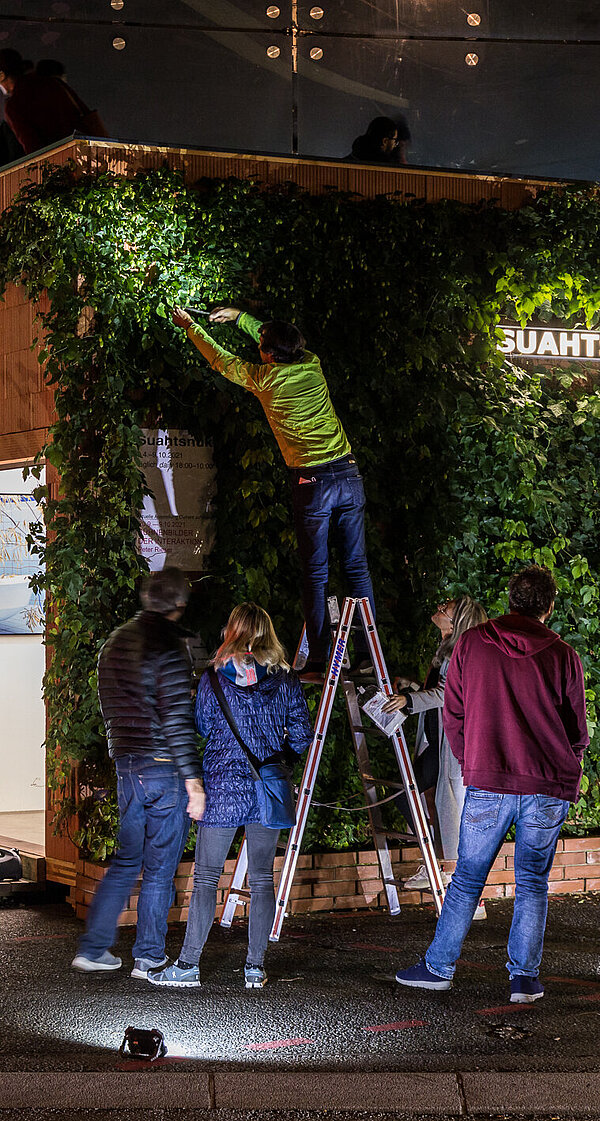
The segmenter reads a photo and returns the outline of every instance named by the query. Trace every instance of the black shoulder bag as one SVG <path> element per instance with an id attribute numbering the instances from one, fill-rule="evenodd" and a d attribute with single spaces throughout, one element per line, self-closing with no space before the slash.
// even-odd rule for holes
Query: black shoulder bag
<path id="1" fill-rule="evenodd" d="M 218 703 L 233 734 L 247 757 L 255 786 L 261 824 L 269 828 L 284 829 L 295 825 L 296 818 L 290 768 L 285 765 L 282 751 L 272 755 L 262 762 L 253 754 L 241 737 L 230 708 L 224 694 L 216 670 L 212 666 L 208 671 L 209 680 Z"/>

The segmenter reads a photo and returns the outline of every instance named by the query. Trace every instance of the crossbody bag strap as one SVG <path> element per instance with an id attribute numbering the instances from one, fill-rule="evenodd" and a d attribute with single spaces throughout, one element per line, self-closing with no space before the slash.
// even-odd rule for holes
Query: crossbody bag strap
<path id="1" fill-rule="evenodd" d="M 218 703 L 229 726 L 234 736 L 246 755 L 248 760 L 253 777 L 256 779 L 260 778 L 259 772 L 256 765 L 258 761 L 256 757 L 247 746 L 241 737 L 229 705 L 226 699 L 214 667 L 209 667 L 208 672 L 209 680 Z"/>

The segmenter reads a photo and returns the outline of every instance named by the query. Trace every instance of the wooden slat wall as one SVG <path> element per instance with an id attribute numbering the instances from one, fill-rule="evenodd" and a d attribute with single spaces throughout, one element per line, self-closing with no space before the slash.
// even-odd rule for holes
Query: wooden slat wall
<path id="1" fill-rule="evenodd" d="M 550 181 L 539 179 L 513 179 L 499 176 L 477 175 L 431 169 L 407 168 L 392 169 L 333 161 L 315 160 L 117 144 L 106 141 L 78 141 L 75 159 L 87 171 L 110 170 L 117 174 L 132 175 L 141 168 L 157 168 L 165 163 L 184 172 L 187 182 L 193 182 L 202 177 L 224 177 L 253 178 L 269 184 L 280 184 L 291 180 L 316 195 L 330 188 L 371 197 L 376 195 L 397 192 L 433 201 L 443 198 L 478 204 L 483 199 L 497 198 L 502 208 L 517 208 L 548 185 Z"/>
<path id="2" fill-rule="evenodd" d="M 72 140 L 0 173 L 0 213 L 9 207 L 16 193 L 28 181 L 39 182 L 47 163 L 62 165 L 71 159 L 85 172 L 108 171 L 129 177 L 142 168 L 158 168 L 166 164 L 182 171 L 189 184 L 203 177 L 227 177 L 250 178 L 272 185 L 292 181 L 314 194 L 333 188 L 367 197 L 395 192 L 433 202 L 442 198 L 474 203 L 495 198 L 504 209 L 518 208 L 549 184 L 543 180 L 521 180 L 414 168 L 390 169 L 334 162 L 168 148 L 101 141 Z M 42 447 L 54 416 L 53 391 L 45 385 L 43 371 L 31 346 L 35 331 L 34 317 L 37 310 L 28 302 L 23 289 L 10 285 L 0 306 L 0 463 L 30 458 Z M 54 795 L 48 790 L 46 844 L 48 878 L 73 884 L 77 849 L 67 837 L 55 837 L 50 826 Z"/>
<path id="3" fill-rule="evenodd" d="M 37 312 L 46 308 L 48 302 L 42 301 L 36 307 L 29 301 L 23 288 L 11 285 L 6 290 L 4 302 L 0 304 L 0 463 L 32 457 L 43 446 L 47 429 L 54 415 L 54 393 L 45 383 L 43 370 L 38 361 L 38 348 L 31 350 L 32 341 L 35 336 L 34 319 Z"/>

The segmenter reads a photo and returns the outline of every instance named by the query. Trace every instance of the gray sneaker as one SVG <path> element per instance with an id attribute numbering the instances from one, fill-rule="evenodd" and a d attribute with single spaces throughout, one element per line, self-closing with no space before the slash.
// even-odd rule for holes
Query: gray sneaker
<path id="1" fill-rule="evenodd" d="M 70 965 L 74 970 L 84 972 L 97 972 L 114 971 L 121 968 L 122 962 L 121 958 L 115 956 L 107 950 L 98 959 L 92 959 L 81 953 L 77 954 Z"/>
<path id="2" fill-rule="evenodd" d="M 190 987 L 200 987 L 201 983 L 199 973 L 199 966 L 195 966 L 185 969 L 180 967 L 176 962 L 164 968 L 154 972 L 147 971 L 147 980 L 152 984 L 156 986 L 177 988 Z"/>
<path id="3" fill-rule="evenodd" d="M 267 975 L 265 969 L 261 966 L 257 965 L 245 964 L 244 971 L 245 986 L 247 989 L 254 988 L 262 988 L 267 982 Z"/>
<path id="4" fill-rule="evenodd" d="M 158 970 L 165 966 L 168 962 L 167 956 L 160 960 L 151 959 L 147 958 L 135 959 L 133 968 L 130 974 L 131 978 L 147 980 L 148 970 Z"/>

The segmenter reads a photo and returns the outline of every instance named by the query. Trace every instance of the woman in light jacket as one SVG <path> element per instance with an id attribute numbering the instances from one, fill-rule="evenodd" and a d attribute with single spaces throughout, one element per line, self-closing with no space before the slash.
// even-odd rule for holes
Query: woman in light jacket
<path id="1" fill-rule="evenodd" d="M 200 679 L 195 712 L 197 730 L 206 740 L 203 756 L 203 777 L 206 796 L 206 811 L 198 827 L 193 888 L 184 943 L 176 963 L 147 975 L 151 984 L 172 987 L 199 987 L 199 959 L 215 916 L 217 887 L 227 855 L 237 829 L 244 826 L 248 847 L 248 874 L 251 896 L 249 916 L 248 951 L 244 973 L 246 988 L 261 988 L 268 980 L 263 963 L 275 912 L 273 865 L 280 831 L 261 825 L 252 772 L 247 757 L 227 722 L 214 692 L 207 672 Z M 254 603 L 243 603 L 232 610 L 213 662 L 222 689 L 243 741 L 260 762 L 281 750 L 285 736 L 291 750 L 301 754 L 311 743 L 312 731 L 307 705 L 297 676 L 288 664 L 268 613 Z"/>
<path id="2" fill-rule="evenodd" d="M 459 830 L 465 791 L 459 764 L 451 750 L 443 728 L 443 708 L 445 683 L 451 654 L 461 633 L 488 620 L 483 606 L 467 595 L 438 605 L 431 619 L 441 632 L 441 641 L 435 654 L 423 689 L 416 688 L 406 679 L 398 679 L 398 683 L 404 690 L 390 700 L 386 706 L 387 711 L 401 710 L 419 715 L 416 739 L 414 770 L 418 788 L 425 800 L 432 829 L 436 854 L 439 860 L 455 860 L 457 856 Z M 405 890 L 427 890 L 430 885 L 424 864 L 404 885 Z M 480 901 L 475 918 L 486 918 L 484 903 Z M 407 801 L 399 806 L 410 822 L 410 814 Z M 442 864 L 442 873 L 446 884 L 450 877 L 444 872 Z"/>

